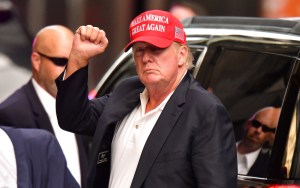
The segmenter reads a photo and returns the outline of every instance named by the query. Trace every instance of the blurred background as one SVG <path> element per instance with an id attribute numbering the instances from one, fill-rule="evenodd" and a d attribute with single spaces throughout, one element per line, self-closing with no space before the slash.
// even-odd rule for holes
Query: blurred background
<path id="1" fill-rule="evenodd" d="M 95 57 L 89 67 L 90 74 L 89 83 L 90 88 L 94 87 L 97 82 L 109 66 L 118 56 L 122 51 L 129 39 L 128 34 L 128 28 L 130 20 L 145 10 L 156 9 L 169 10 L 175 0 L 79 0 L 0 0 L 0 58 L 2 51 L 10 57 L 12 62 L 21 67 L 30 71 L 30 55 L 32 38 L 38 30 L 47 25 L 56 24 L 64 25 L 70 28 L 74 31 L 81 25 L 91 24 L 105 30 L 110 43 L 105 53 L 99 57 Z M 282 17 L 292 17 L 300 15 L 300 0 L 202 0 L 194 0 L 201 8 L 199 15 L 216 16 L 233 16 L 266 17 L 273 18 Z M 0 74 L 5 74 L 1 71 Z"/>

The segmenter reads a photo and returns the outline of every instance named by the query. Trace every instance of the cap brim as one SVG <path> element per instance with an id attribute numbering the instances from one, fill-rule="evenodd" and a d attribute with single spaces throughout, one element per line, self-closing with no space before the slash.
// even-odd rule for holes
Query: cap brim
<path id="1" fill-rule="evenodd" d="M 159 48 L 166 48 L 170 46 L 172 44 L 173 40 L 171 40 L 155 36 L 140 36 L 142 37 L 138 37 L 133 40 L 128 44 L 126 46 L 124 50 L 126 53 L 132 45 L 137 42 L 145 42 L 150 44 Z"/>

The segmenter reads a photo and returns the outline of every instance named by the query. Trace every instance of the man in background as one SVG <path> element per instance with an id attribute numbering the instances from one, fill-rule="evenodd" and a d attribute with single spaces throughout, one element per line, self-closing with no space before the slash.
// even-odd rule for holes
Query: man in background
<path id="1" fill-rule="evenodd" d="M 28 82 L 0 104 L 0 123 L 14 127 L 25 128 L 38 128 L 47 130 L 54 134 L 58 140 L 66 158 L 68 167 L 79 184 L 84 187 L 85 173 L 87 165 L 87 144 L 85 144 L 83 138 L 63 130 L 58 126 L 55 107 L 57 89 L 54 80 L 64 70 L 67 63 L 71 48 L 74 34 L 71 30 L 63 26 L 57 25 L 51 25 L 40 30 L 35 37 L 32 46 L 31 60 L 32 66 L 32 77 Z"/>
<path id="2" fill-rule="evenodd" d="M 245 131 L 243 137 L 241 141 L 237 142 L 237 149 L 238 169 L 238 173 L 247 175 L 265 177 L 267 170 L 268 164 L 270 157 L 270 153 L 262 147 L 268 143 L 273 143 L 274 136 L 275 132 L 279 119 L 281 108 L 270 107 L 266 107 L 256 112 L 246 123 L 245 126 Z"/>

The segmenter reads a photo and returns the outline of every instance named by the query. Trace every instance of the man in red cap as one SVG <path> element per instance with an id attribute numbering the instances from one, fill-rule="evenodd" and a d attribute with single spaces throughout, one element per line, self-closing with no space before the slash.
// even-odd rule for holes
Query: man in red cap
<path id="1" fill-rule="evenodd" d="M 143 187 L 147 188 L 162 187 L 182 188 L 199 187 L 207 188 L 236 187 L 237 175 L 236 149 L 232 126 L 228 113 L 225 108 L 217 98 L 203 89 L 188 71 L 192 66 L 192 56 L 186 43 L 186 37 L 182 23 L 168 12 L 157 10 L 149 10 L 134 18 L 129 27 L 130 37 L 130 43 L 125 47 L 125 51 L 132 48 L 138 76 L 132 77 L 125 80 L 116 87 L 113 93 L 100 98 L 88 100 L 88 62 L 90 58 L 104 52 L 108 44 L 104 31 L 90 25 L 79 27 L 76 32 L 66 71 L 57 80 L 58 91 L 57 100 L 57 114 L 60 125 L 63 129 L 78 133 L 94 136 L 89 172 L 88 187 L 109 188 L 136 188 Z"/>

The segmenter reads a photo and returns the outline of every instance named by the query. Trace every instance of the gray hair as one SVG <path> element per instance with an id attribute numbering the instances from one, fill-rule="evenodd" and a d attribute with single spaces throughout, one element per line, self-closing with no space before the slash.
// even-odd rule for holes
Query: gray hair
<path id="1" fill-rule="evenodd" d="M 188 56 L 186 62 L 187 69 L 189 70 L 193 68 L 194 68 L 193 60 L 194 62 L 194 57 L 189 47 L 190 46 L 187 46 L 188 50 Z"/>

